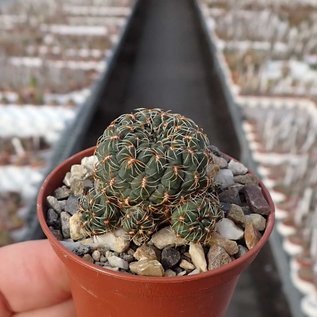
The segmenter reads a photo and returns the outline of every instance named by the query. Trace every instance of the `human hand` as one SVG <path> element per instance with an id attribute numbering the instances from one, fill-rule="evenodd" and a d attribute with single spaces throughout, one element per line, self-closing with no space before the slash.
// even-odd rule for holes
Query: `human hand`
<path id="1" fill-rule="evenodd" d="M 39 240 L 19 243 L 0 248 L 0 317 L 75 317 L 75 311 L 71 296 L 68 276 L 62 263 L 56 255 L 47 240 Z"/>

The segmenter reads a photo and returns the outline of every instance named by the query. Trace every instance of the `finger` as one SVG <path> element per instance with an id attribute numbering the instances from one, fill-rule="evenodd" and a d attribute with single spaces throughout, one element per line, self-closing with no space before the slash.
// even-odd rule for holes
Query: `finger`
<path id="1" fill-rule="evenodd" d="M 61 303 L 47 308 L 44 308 L 27 312 L 23 313 L 15 314 L 14 317 L 44 317 L 42 316 L 49 317 L 75 317 L 76 315 L 74 306 L 72 300 L 68 300 L 66 301 Z"/>
<path id="2" fill-rule="evenodd" d="M 68 277 L 66 272 L 62 263 L 56 255 L 47 240 L 35 241 L 24 242 L 0 248 L 0 290 L 5 300 L 1 302 L 7 303 L 8 309 L 16 313 L 38 309 L 58 304 L 70 298 L 70 291 Z M 0 306 L 0 316 L 2 316 L 1 307 L 5 314 L 4 305 Z"/>

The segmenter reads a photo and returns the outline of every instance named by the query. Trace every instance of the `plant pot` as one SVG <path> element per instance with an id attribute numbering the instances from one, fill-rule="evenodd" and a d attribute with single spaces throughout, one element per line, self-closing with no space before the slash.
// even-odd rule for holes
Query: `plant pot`
<path id="1" fill-rule="evenodd" d="M 72 165 L 80 163 L 82 158 L 93 154 L 95 148 L 90 148 L 72 156 L 54 169 L 47 177 L 42 185 L 38 196 L 37 205 L 38 217 L 43 230 L 57 254 L 64 263 L 70 277 L 72 293 L 78 317 L 93 317 L 97 316 L 112 317 L 120 317 L 124 316 L 137 317 L 159 316 L 169 317 L 176 316 L 191 317 L 195 316 L 202 317 L 206 316 L 215 317 L 224 316 L 240 275 L 250 264 L 267 241 L 273 228 L 274 222 L 274 206 L 271 198 L 266 188 L 260 183 L 265 197 L 271 207 L 271 212 L 268 218 L 266 229 L 262 237 L 255 247 L 239 258 L 217 269 L 196 275 L 177 277 L 142 277 L 126 273 L 110 271 L 84 261 L 63 246 L 52 234 L 46 222 L 46 197 L 54 192 L 56 188 L 60 186 L 65 175 Z"/>

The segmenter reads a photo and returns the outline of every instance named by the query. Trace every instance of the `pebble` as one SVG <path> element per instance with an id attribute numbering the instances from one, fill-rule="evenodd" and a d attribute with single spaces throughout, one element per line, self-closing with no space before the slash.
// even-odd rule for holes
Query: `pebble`
<path id="1" fill-rule="evenodd" d="M 62 234 L 60 230 L 53 227 L 49 227 L 50 230 L 57 240 L 61 241 L 62 239 L 63 241 L 63 237 Z"/>
<path id="2" fill-rule="evenodd" d="M 70 250 L 79 256 L 83 256 L 85 254 L 89 253 L 91 251 L 91 247 L 86 245 L 83 245 L 80 243 L 74 248 Z M 67 248 L 67 245 L 66 246 Z"/>
<path id="3" fill-rule="evenodd" d="M 165 271 L 164 274 L 165 277 L 175 277 L 176 276 L 176 272 L 170 269 L 169 269 Z"/>
<path id="4" fill-rule="evenodd" d="M 134 256 L 135 259 L 140 260 L 146 260 L 144 259 L 153 260 L 157 260 L 157 256 L 155 251 L 152 247 L 145 244 L 144 244 L 139 247 L 138 247 L 133 256 Z"/>
<path id="5" fill-rule="evenodd" d="M 239 184 L 246 185 L 251 184 L 258 185 L 259 181 L 257 177 L 255 175 L 248 173 L 249 174 L 241 175 L 234 176 L 234 181 L 237 183 L 241 183 Z"/>
<path id="6" fill-rule="evenodd" d="M 90 156 L 82 158 L 81 163 L 81 164 L 85 169 L 86 171 L 85 176 L 88 177 L 92 175 L 96 164 L 97 164 L 98 160 L 97 156 L 95 155 L 91 155 L 93 156 Z"/>
<path id="7" fill-rule="evenodd" d="M 92 239 L 87 239 L 86 243 L 90 244 L 96 247 L 103 247 L 119 253 L 124 252 L 128 249 L 130 245 L 130 241 L 129 237 L 126 232 L 122 229 L 120 229 L 122 228 L 118 229 L 113 232 L 108 232 L 104 234 L 100 235 L 93 236 Z"/>
<path id="8" fill-rule="evenodd" d="M 218 268 L 222 266 L 231 262 L 232 261 L 230 256 L 225 250 L 225 249 L 217 245 L 212 245 L 209 250 L 207 255 L 208 263 L 208 270 L 210 270 Z"/>
<path id="9" fill-rule="evenodd" d="M 94 261 L 99 262 L 101 257 L 101 252 L 98 250 L 94 250 L 92 254 L 92 259 L 93 257 Z"/>
<path id="10" fill-rule="evenodd" d="M 179 265 L 182 268 L 186 270 L 193 270 L 195 269 L 195 265 L 188 261 L 184 259 L 182 259 Z"/>
<path id="11" fill-rule="evenodd" d="M 248 250 L 245 246 L 241 245 L 238 245 L 238 253 L 236 255 L 237 257 L 241 257 L 242 256 L 248 252 Z"/>
<path id="12" fill-rule="evenodd" d="M 75 213 L 74 215 L 70 217 L 69 222 L 70 238 L 75 241 L 83 239 L 87 237 L 87 233 L 83 228 L 81 217 L 81 214 L 79 213 Z"/>
<path id="13" fill-rule="evenodd" d="M 129 254 L 124 253 L 120 255 L 121 258 L 129 263 L 135 260 L 134 256 Z"/>
<path id="14" fill-rule="evenodd" d="M 61 213 L 62 209 L 60 205 L 58 200 L 55 197 L 51 196 L 47 196 L 47 198 L 46 198 L 48 203 L 51 208 L 52 208 L 59 214 Z"/>
<path id="15" fill-rule="evenodd" d="M 129 268 L 129 263 L 121 258 L 117 256 L 113 255 L 108 257 L 108 261 L 111 266 L 120 268 L 124 270 L 128 270 Z"/>
<path id="16" fill-rule="evenodd" d="M 219 194 L 219 198 L 222 203 L 227 203 L 232 204 L 241 205 L 240 192 L 243 186 L 237 185 L 239 186 L 236 185 L 232 186 L 223 191 Z"/>
<path id="17" fill-rule="evenodd" d="M 193 272 L 188 273 L 188 275 L 195 275 L 200 273 L 200 270 L 197 268 L 192 271 Z"/>
<path id="18" fill-rule="evenodd" d="M 247 215 L 247 219 L 250 219 L 252 222 L 254 227 L 259 231 L 263 231 L 266 227 L 266 220 L 262 215 L 258 214 L 257 214 L 251 213 L 253 214 Z"/>
<path id="19" fill-rule="evenodd" d="M 216 232 L 212 232 L 209 237 L 208 242 L 209 246 L 211 246 L 214 244 L 215 244 L 225 249 L 225 250 L 229 255 L 233 255 L 237 253 L 239 251 L 237 242 L 229 239 L 225 238 L 218 233 Z"/>
<path id="20" fill-rule="evenodd" d="M 100 257 L 100 262 L 104 262 L 103 263 L 107 262 L 107 257 L 103 256 Z"/>
<path id="21" fill-rule="evenodd" d="M 154 234 L 152 236 L 151 241 L 158 249 L 162 249 L 170 245 L 185 245 L 186 243 L 187 242 L 183 239 L 179 237 L 177 237 L 175 233 L 171 227 L 169 226 L 170 227 L 165 227 L 160 230 Z"/>
<path id="22" fill-rule="evenodd" d="M 119 268 L 118 267 L 114 267 L 107 265 L 102 266 L 106 269 L 113 271 L 119 271 Z"/>
<path id="23" fill-rule="evenodd" d="M 228 164 L 227 162 L 224 158 L 214 155 L 213 153 L 212 156 L 214 163 L 218 165 L 221 169 L 227 168 Z"/>
<path id="24" fill-rule="evenodd" d="M 187 274 L 187 271 L 185 270 L 180 272 L 176 275 L 179 276 L 183 276 Z"/>
<path id="25" fill-rule="evenodd" d="M 215 182 L 216 184 L 221 186 L 221 188 L 226 188 L 234 184 L 235 183 L 234 180 L 232 171 L 229 169 L 220 169 L 215 178 Z"/>
<path id="26" fill-rule="evenodd" d="M 66 199 L 65 211 L 72 215 L 73 215 L 78 212 L 79 206 L 79 202 L 77 197 L 73 196 L 69 196 L 67 200 Z"/>
<path id="27" fill-rule="evenodd" d="M 261 237 L 261 235 L 258 230 L 257 231 L 253 225 L 252 221 L 248 220 L 246 223 L 245 230 L 245 235 L 244 233 L 245 241 L 246 245 L 249 250 L 255 247 L 256 245 L 259 241 Z"/>
<path id="28" fill-rule="evenodd" d="M 56 213 L 53 208 L 49 208 L 47 212 L 46 219 L 48 225 L 54 227 L 52 228 L 58 229 L 60 226 L 59 214 Z"/>
<path id="29" fill-rule="evenodd" d="M 164 269 L 169 269 L 173 267 L 180 261 L 181 257 L 180 253 L 176 248 L 172 247 L 166 247 L 162 250 L 161 257 L 161 264 L 163 265 Z"/>
<path id="30" fill-rule="evenodd" d="M 63 182 L 66 186 L 70 187 L 71 185 L 71 172 L 67 172 L 65 175 L 64 180 L 63 178 Z"/>
<path id="31" fill-rule="evenodd" d="M 164 270 L 162 265 L 159 261 L 155 260 L 141 260 L 137 262 L 131 262 L 129 265 L 130 271 L 138 275 L 147 276 L 155 276 L 162 277 L 164 274 Z"/>
<path id="32" fill-rule="evenodd" d="M 200 271 L 205 272 L 207 271 L 207 263 L 202 245 L 200 243 L 196 243 L 190 242 L 189 247 L 189 253 L 191 257 L 191 259 L 196 268 L 198 268 Z"/>
<path id="33" fill-rule="evenodd" d="M 251 209 L 252 213 L 258 213 L 262 215 L 268 215 L 270 212 L 270 208 L 262 193 L 261 188 L 255 185 L 245 185 L 243 190 L 245 194 L 246 200 Z"/>
<path id="34" fill-rule="evenodd" d="M 237 225 L 244 226 L 245 222 L 245 216 L 243 211 L 241 207 L 235 204 L 231 204 L 229 211 L 227 215 L 227 218 L 230 219 L 236 223 Z"/>
<path id="35" fill-rule="evenodd" d="M 94 263 L 94 261 L 91 255 L 89 254 L 84 254 L 82 258 L 83 260 L 90 263 Z"/>
<path id="36" fill-rule="evenodd" d="M 247 173 L 249 169 L 240 162 L 232 159 L 229 163 L 228 166 L 228 167 L 232 172 L 234 176 L 239 175 L 243 175 Z"/>
<path id="37" fill-rule="evenodd" d="M 66 186 L 62 186 L 58 188 L 54 191 L 54 195 L 57 200 L 62 200 L 68 198 L 71 192 L 69 188 Z"/>
<path id="38" fill-rule="evenodd" d="M 63 234 L 64 239 L 66 239 L 70 238 L 70 215 L 66 212 L 61 212 L 60 216 L 61 228 L 62 236 Z"/>
<path id="39" fill-rule="evenodd" d="M 242 238 L 244 234 L 244 231 L 235 224 L 232 220 L 226 218 L 222 218 L 216 225 L 216 230 L 219 234 L 225 238 L 232 240 L 238 240 Z"/>

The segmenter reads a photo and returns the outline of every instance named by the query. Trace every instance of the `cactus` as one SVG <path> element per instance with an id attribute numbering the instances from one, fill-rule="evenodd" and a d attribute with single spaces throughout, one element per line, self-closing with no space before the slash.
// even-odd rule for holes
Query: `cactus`
<path id="1" fill-rule="evenodd" d="M 81 199 L 80 203 L 84 228 L 92 234 L 107 232 L 121 226 L 132 238 L 138 241 L 146 241 L 158 227 L 171 224 L 176 233 L 189 241 L 203 241 L 214 226 L 215 222 L 220 216 L 220 208 L 216 198 L 210 193 L 213 189 L 213 176 L 217 170 L 217 166 L 213 164 L 209 140 L 203 132 L 191 119 L 155 108 L 156 109 L 136 109 L 132 114 L 123 114 L 112 122 L 105 130 L 103 134 L 98 140 L 95 152 L 98 160 L 94 173 L 94 178 L 97 189 Z"/>
<path id="2" fill-rule="evenodd" d="M 132 238 L 137 240 L 137 241 L 141 242 L 145 241 L 152 235 L 156 228 L 156 224 L 152 213 L 147 210 L 140 207 L 130 207 L 126 212 L 122 219 L 121 223 L 123 228 Z"/>
<path id="3" fill-rule="evenodd" d="M 99 161 L 96 170 L 96 176 L 104 185 L 104 193 L 109 197 L 115 197 L 123 207 L 130 207 L 146 201 L 149 205 L 158 206 L 165 204 L 175 205 L 181 197 L 185 197 L 194 192 L 206 190 L 210 184 L 210 178 L 207 172 L 206 166 L 211 163 L 208 147 L 209 143 L 208 139 L 193 121 L 180 115 L 174 114 L 157 109 L 138 109 L 134 114 L 124 114 L 111 123 L 97 143 L 96 154 Z"/>
<path id="4" fill-rule="evenodd" d="M 223 216 L 220 208 L 220 204 L 216 196 L 209 194 L 192 197 L 172 210 L 171 224 L 173 229 L 177 235 L 185 239 L 185 240 L 194 242 L 203 241 L 207 238 L 209 233 L 213 230 L 217 220 Z"/>
<path id="5" fill-rule="evenodd" d="M 86 194 L 82 196 L 79 203 L 80 207 L 80 211 L 82 215 L 82 220 L 84 229 L 89 233 L 94 234 L 100 234 L 111 231 L 117 228 L 119 225 L 121 214 L 120 210 L 114 203 L 107 199 L 105 195 L 98 193 L 93 189 Z"/>

